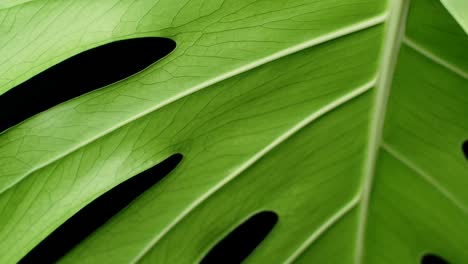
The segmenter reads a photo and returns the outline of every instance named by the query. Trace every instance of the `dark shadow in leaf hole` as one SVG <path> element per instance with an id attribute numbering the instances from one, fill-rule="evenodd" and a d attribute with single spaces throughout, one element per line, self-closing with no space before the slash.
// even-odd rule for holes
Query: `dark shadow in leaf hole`
<path id="1" fill-rule="evenodd" d="M 432 254 L 427 254 L 423 256 L 421 260 L 421 264 L 448 264 L 448 262 L 442 258 L 436 255 Z"/>
<path id="2" fill-rule="evenodd" d="M 463 142 L 462 146 L 462 150 L 464 155 L 467 160 L 468 160 L 468 140 L 467 140 Z"/>
<path id="3" fill-rule="evenodd" d="M 133 200 L 152 186 L 154 185 L 176 168 L 183 158 L 182 154 L 174 154 L 159 164 L 133 177 L 113 188 L 96 199 L 82 209 L 70 218 L 53 232 L 26 255 L 19 263 L 54 263 L 98 228 L 124 208 Z"/>
<path id="4" fill-rule="evenodd" d="M 141 71 L 165 56 L 175 49 L 176 44 L 172 39 L 153 37 L 145 37 L 116 41 L 85 51 L 57 64 L 35 76 L 0 96 L 0 132 L 19 123 L 32 116 L 61 103 L 128 77 Z"/>
<path id="5" fill-rule="evenodd" d="M 278 220 L 278 217 L 276 213 L 269 211 L 265 211 L 256 214 L 240 225 L 210 250 L 201 262 L 202 264 L 221 263 L 225 264 L 236 263 L 240 263 L 252 253 L 255 249 L 266 237 L 271 231 Z"/>

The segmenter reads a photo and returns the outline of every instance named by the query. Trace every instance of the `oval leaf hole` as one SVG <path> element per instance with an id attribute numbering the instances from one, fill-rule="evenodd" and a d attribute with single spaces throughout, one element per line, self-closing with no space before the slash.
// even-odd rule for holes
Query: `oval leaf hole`
<path id="1" fill-rule="evenodd" d="M 447 264 L 449 263 L 440 257 L 436 255 L 432 254 L 426 254 L 428 255 L 424 255 L 421 261 L 421 264 Z"/>
<path id="2" fill-rule="evenodd" d="M 146 37 L 116 41 L 83 52 L 55 65 L 5 93 L 0 96 L 0 132 L 17 124 L 34 115 L 46 110 L 58 104 L 118 81 L 137 73 L 170 53 L 176 46 L 174 41 L 166 38 Z"/>
<path id="3" fill-rule="evenodd" d="M 171 172 L 180 162 L 183 156 L 180 154 L 174 154 L 159 164 L 133 177 L 115 187 L 99 197 L 79 211 L 54 231 L 26 255 L 19 263 L 53 263 L 82 241 L 89 235 L 111 218 L 132 201 Z"/>
<path id="4" fill-rule="evenodd" d="M 467 160 L 468 160 L 468 140 L 466 140 L 462 145 L 462 150 L 464 155 Z"/>
<path id="5" fill-rule="evenodd" d="M 253 216 L 236 228 L 214 247 L 211 250 L 203 259 L 201 263 L 205 264 L 212 263 L 241 263 L 265 238 L 271 231 L 278 220 L 278 217 L 276 213 L 268 211 L 264 211 Z"/>

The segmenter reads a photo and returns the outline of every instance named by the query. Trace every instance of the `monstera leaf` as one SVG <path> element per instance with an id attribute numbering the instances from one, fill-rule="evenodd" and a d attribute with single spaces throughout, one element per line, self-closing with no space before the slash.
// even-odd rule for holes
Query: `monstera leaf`
<path id="1" fill-rule="evenodd" d="M 374 0 L 64 0 L 6 0 L 0 7 L 0 98 L 16 90 L 18 85 L 58 63 L 87 50 L 119 40 L 149 37 L 172 39 L 177 45 L 171 53 L 147 68 L 127 78 L 57 105 L 28 118 L 0 133 L 0 263 L 16 263 L 78 211 L 111 189 L 171 157 L 183 158 L 168 175 L 144 192 L 59 260 L 64 263 L 191 263 L 201 261 L 230 233 L 252 219 L 266 219 L 272 229 L 243 261 L 251 263 L 420 263 L 429 260 L 468 263 L 468 123 L 468 37 L 466 33 L 466 5 L 463 1 L 447 0 L 378 1 Z M 53 97 L 47 86 L 39 85 L 31 90 L 45 98 Z M 2 107 L 4 114 L 20 111 Z M 6 100 L 14 106 L 18 101 Z"/>

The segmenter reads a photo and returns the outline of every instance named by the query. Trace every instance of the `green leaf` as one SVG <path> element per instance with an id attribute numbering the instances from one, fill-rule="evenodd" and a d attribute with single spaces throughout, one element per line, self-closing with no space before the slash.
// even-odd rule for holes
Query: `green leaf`
<path id="1" fill-rule="evenodd" d="M 161 182 L 151 188 L 61 259 L 62 263 L 192 263 L 198 261 L 231 230 L 255 213 L 265 210 L 277 212 L 279 219 L 273 230 L 245 261 L 253 263 L 418 263 L 425 253 L 437 254 L 452 263 L 468 263 L 468 163 L 460 147 L 468 137 L 468 35 L 438 1 L 429 0 L 398 1 L 350 0 L 263 0 L 140 0 L 74 0 L 54 1 L 37 0 L 33 1 L 7 1 L 0 8 L 0 94 L 5 92 L 49 67 L 78 53 L 115 40 L 148 36 L 168 37 L 176 41 L 177 47 L 170 55 L 134 76 L 49 109 L 0 134 L 0 263 L 15 263 L 56 228 L 91 201 L 120 183 L 177 153 L 185 156 L 177 168 Z"/>
<path id="2" fill-rule="evenodd" d="M 443 4 L 452 15 L 455 19 L 465 31 L 468 35 L 468 2 L 463 0 L 440 0 Z"/>

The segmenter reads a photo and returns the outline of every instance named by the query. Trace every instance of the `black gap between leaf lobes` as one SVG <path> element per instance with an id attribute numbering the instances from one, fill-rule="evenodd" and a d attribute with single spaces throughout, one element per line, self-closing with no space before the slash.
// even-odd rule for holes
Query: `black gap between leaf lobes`
<path id="1" fill-rule="evenodd" d="M 423 256 L 421 260 L 421 264 L 448 264 L 448 262 L 442 258 L 436 255 L 432 254 L 427 254 Z"/>
<path id="2" fill-rule="evenodd" d="M 174 41 L 166 38 L 152 37 L 144 37 L 117 41 L 100 46 L 83 52 L 53 66 L 5 93 L 0 96 L 0 132 L 5 130 L 37 114 L 63 102 L 116 82 L 139 72 L 173 51 L 176 45 Z"/>
<path id="3" fill-rule="evenodd" d="M 137 197 L 166 176 L 180 163 L 183 157 L 181 154 L 174 154 L 162 162 L 155 166 L 129 179 L 110 190 L 99 197 L 86 206 L 70 218 L 54 231 L 21 259 L 19 263 L 42 263 L 40 264 L 54 263 L 82 241 L 89 235 L 133 201 Z"/>
<path id="4" fill-rule="evenodd" d="M 462 145 L 462 151 L 466 159 L 468 160 L 468 140 L 465 140 Z"/>
<path id="5" fill-rule="evenodd" d="M 240 263 L 252 253 L 255 249 L 266 237 L 271 231 L 278 220 L 278 217 L 276 213 L 269 211 L 265 211 L 256 214 L 240 225 L 210 250 L 206 256 L 201 261 L 202 264 L 213 264 L 221 263 L 225 264 L 236 263 Z"/>

